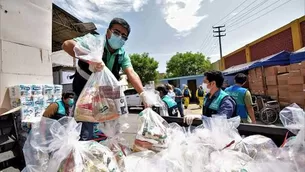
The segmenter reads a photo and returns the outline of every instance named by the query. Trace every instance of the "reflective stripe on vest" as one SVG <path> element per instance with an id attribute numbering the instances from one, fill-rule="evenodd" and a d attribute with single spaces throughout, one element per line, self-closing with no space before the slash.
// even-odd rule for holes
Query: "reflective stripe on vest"
<path id="1" fill-rule="evenodd" d="M 234 85 L 224 90 L 232 97 L 233 97 L 236 102 L 237 105 L 236 110 L 238 115 L 242 118 L 247 118 L 248 116 L 247 109 L 244 101 L 245 95 L 247 91 L 248 90 L 244 88 L 236 85 Z"/>
<path id="2" fill-rule="evenodd" d="M 214 111 L 218 111 L 221 103 L 224 97 L 225 98 L 227 95 L 228 97 L 228 94 L 222 90 L 220 88 L 220 92 L 218 96 L 219 97 L 217 97 L 214 99 L 213 100 L 209 107 L 207 108 L 214 110 Z M 204 104 L 206 104 L 206 102 L 207 98 L 205 98 Z"/>
<path id="3" fill-rule="evenodd" d="M 82 77 L 87 80 L 89 79 L 90 75 L 83 70 L 79 67 L 78 63 L 76 63 L 76 70 L 80 75 Z"/>

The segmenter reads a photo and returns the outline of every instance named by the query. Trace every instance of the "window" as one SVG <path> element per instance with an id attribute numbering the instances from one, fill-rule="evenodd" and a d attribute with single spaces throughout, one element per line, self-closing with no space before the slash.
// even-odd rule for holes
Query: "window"
<path id="1" fill-rule="evenodd" d="M 125 96 L 137 94 L 137 91 L 134 89 L 131 89 L 124 91 Z"/>

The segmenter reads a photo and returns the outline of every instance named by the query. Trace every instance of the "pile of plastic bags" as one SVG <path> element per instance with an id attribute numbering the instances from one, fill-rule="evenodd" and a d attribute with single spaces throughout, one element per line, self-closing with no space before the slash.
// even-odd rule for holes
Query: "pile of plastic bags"
<path id="1" fill-rule="evenodd" d="M 282 110 L 280 114 L 281 120 L 285 127 L 297 135 L 289 139 L 283 147 L 278 148 L 271 139 L 261 135 L 253 135 L 248 137 L 242 138 L 236 129 L 239 124 L 240 118 L 238 117 L 227 120 L 225 116 L 215 116 L 203 119 L 203 124 L 192 131 L 181 127 L 177 124 L 164 124 L 166 127 L 166 148 L 162 150 L 157 151 L 153 149 L 131 154 L 125 158 L 125 170 L 129 172 L 139 172 L 143 170 L 150 172 L 156 171 L 167 172 L 191 172 L 204 171 L 208 172 L 231 171 L 264 172 L 282 172 L 293 171 L 298 172 L 305 171 L 305 137 L 304 133 L 305 121 L 305 112 L 295 104 L 294 104 Z M 157 122 L 155 117 L 150 127 L 164 128 L 158 125 L 163 122 L 160 118 Z M 147 110 L 142 112 L 150 116 L 154 115 Z M 143 129 L 142 127 L 140 131 L 139 136 Z"/>
<path id="2" fill-rule="evenodd" d="M 282 147 L 278 148 L 271 139 L 261 135 L 254 135 L 244 138 L 239 135 L 237 128 L 240 122 L 240 117 L 228 119 L 224 116 L 216 115 L 211 118 L 203 118 L 203 124 L 192 131 L 188 128 L 184 128 L 175 123 L 168 124 L 164 119 L 151 108 L 144 109 L 139 115 L 139 125 L 134 144 L 129 146 L 121 135 L 130 126 L 123 120 L 128 113 L 126 101 L 123 91 L 119 83 L 108 68 L 104 67 L 103 71 L 92 73 L 76 104 L 75 113 L 75 118 L 65 117 L 57 121 L 43 117 L 39 123 L 34 124 L 23 148 L 26 164 L 25 172 L 114 172 L 124 171 L 129 172 L 157 172 L 220 172 L 224 171 L 263 172 L 305 172 L 305 112 L 295 104 L 285 108 L 280 113 L 280 118 L 285 127 L 297 136 L 287 139 Z M 92 63 L 100 62 L 103 55 L 104 43 L 103 39 L 96 39 L 91 35 L 87 35 L 83 40 L 82 44 L 77 44 L 75 50 L 76 56 L 80 59 Z M 78 141 L 82 124 L 75 121 L 99 122 L 98 128 L 107 136 L 107 140 L 101 142 L 91 141 Z M 161 107 L 160 115 L 167 116 L 167 112 L 163 103 L 153 86 L 146 87 L 147 105 Z"/>

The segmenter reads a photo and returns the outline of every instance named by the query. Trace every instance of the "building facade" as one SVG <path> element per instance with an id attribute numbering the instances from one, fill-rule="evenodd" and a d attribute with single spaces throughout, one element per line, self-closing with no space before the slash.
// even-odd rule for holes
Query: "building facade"
<path id="1" fill-rule="evenodd" d="M 223 70 L 233 66 L 253 61 L 260 59 L 279 52 L 285 50 L 291 52 L 296 51 L 300 49 L 305 46 L 305 16 L 303 16 L 280 28 L 251 43 L 250 43 L 243 47 L 225 56 L 221 59 L 220 66 L 221 70 Z"/>

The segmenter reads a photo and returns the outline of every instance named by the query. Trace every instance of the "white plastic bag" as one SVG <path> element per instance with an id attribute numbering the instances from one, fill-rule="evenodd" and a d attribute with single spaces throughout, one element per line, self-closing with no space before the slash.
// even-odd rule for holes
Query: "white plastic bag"
<path id="1" fill-rule="evenodd" d="M 126 99 L 124 94 L 123 89 L 119 82 L 108 68 L 105 66 L 103 70 L 99 72 L 92 73 L 81 93 L 76 104 L 74 116 L 77 121 L 101 122 L 118 119 L 121 115 L 127 115 L 128 111 Z M 81 43 L 77 43 L 74 49 L 76 57 L 89 63 L 102 62 L 103 53 L 104 47 L 104 41 L 103 37 L 96 37 L 89 34 L 84 36 Z"/>
<path id="2" fill-rule="evenodd" d="M 42 118 L 41 122 L 34 125 L 24 146 L 23 150 L 27 167 L 22 171 L 27 172 L 55 172 L 60 171 L 64 172 L 71 171 L 75 172 L 92 171 L 119 171 L 116 161 L 111 151 L 106 147 L 94 141 L 78 141 L 81 129 L 81 123 L 76 123 L 73 117 L 63 117 L 59 121 L 47 118 Z"/>
<path id="3" fill-rule="evenodd" d="M 139 115 L 140 124 L 138 130 L 134 146 L 134 151 L 139 151 L 148 150 L 159 151 L 165 148 L 167 133 L 168 123 L 159 115 L 150 108 L 146 108 L 146 109 L 142 111 Z"/>

